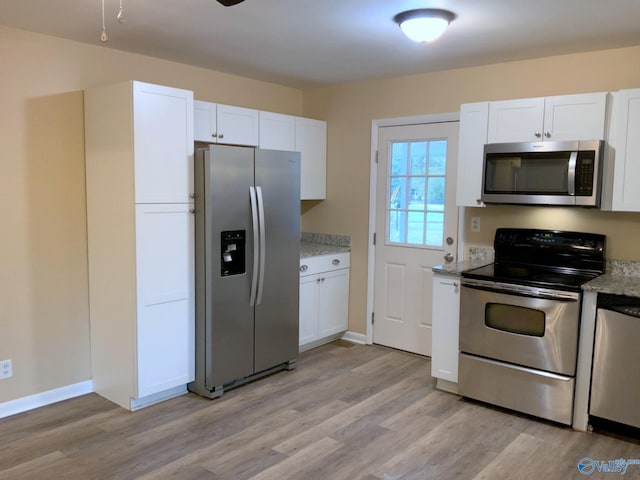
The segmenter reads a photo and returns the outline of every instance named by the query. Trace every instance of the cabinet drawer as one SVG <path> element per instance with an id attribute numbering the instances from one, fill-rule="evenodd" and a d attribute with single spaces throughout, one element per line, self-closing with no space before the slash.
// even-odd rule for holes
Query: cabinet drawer
<path id="1" fill-rule="evenodd" d="M 300 261 L 300 275 L 304 276 L 350 267 L 350 253 L 339 253 L 337 254 L 316 256 L 301 258 Z"/>

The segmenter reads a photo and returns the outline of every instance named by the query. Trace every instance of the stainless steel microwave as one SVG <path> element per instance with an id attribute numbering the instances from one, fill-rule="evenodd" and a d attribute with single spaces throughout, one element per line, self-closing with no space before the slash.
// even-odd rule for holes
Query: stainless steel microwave
<path id="1" fill-rule="evenodd" d="M 481 199 L 486 203 L 574 206 L 598 207 L 600 203 L 601 171 L 601 164 L 604 142 L 600 140 L 587 141 L 553 141 L 518 143 L 487 144 L 484 149 L 483 180 Z"/>

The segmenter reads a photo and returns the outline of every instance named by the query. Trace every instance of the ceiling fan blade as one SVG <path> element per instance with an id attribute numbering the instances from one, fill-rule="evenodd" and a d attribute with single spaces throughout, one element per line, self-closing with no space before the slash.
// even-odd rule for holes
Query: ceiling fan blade
<path id="1" fill-rule="evenodd" d="M 244 1 L 245 0 L 217 0 L 219 3 L 226 7 L 232 6 L 240 3 Z"/>

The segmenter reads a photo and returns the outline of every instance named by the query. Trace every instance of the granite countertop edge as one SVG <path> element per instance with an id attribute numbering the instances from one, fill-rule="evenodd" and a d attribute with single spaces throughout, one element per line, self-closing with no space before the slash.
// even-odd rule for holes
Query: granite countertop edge
<path id="1" fill-rule="evenodd" d="M 432 267 L 432 271 L 436 273 L 460 276 L 463 272 L 484 266 L 493 262 L 486 259 L 481 260 L 473 260 L 460 262 L 441 265 L 436 266 Z"/>
<path id="2" fill-rule="evenodd" d="M 627 275 L 615 273 L 605 273 L 582 285 L 583 291 L 590 291 L 598 293 L 606 293 L 640 298 L 640 276 L 634 275 Z"/>
<path id="3" fill-rule="evenodd" d="M 337 254 L 340 253 L 349 253 L 351 249 L 348 247 L 318 243 L 306 242 L 301 242 L 300 253 L 300 258 L 305 258 L 317 256 Z"/>
<path id="4" fill-rule="evenodd" d="M 343 253 L 349 253 L 351 249 L 351 237 L 347 235 L 307 232 L 301 232 L 300 258 L 305 258 L 317 256 L 328 255 Z"/>

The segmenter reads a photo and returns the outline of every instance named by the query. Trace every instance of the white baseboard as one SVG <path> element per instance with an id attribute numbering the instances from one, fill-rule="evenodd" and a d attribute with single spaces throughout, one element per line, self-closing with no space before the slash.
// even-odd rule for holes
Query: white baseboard
<path id="1" fill-rule="evenodd" d="M 130 410 L 133 411 L 158 403 L 170 399 L 187 393 L 187 385 L 182 385 L 161 392 L 137 399 L 130 399 Z"/>
<path id="2" fill-rule="evenodd" d="M 6 402 L 0 404 L 0 418 L 6 417 L 44 406 L 93 392 L 93 382 L 90 380 L 50 390 L 45 392 L 34 394 L 29 396 Z"/>
<path id="3" fill-rule="evenodd" d="M 346 331 L 342 337 L 343 340 L 349 341 L 354 343 L 363 344 L 363 345 L 367 343 L 367 339 L 366 335 L 349 331 Z"/>

